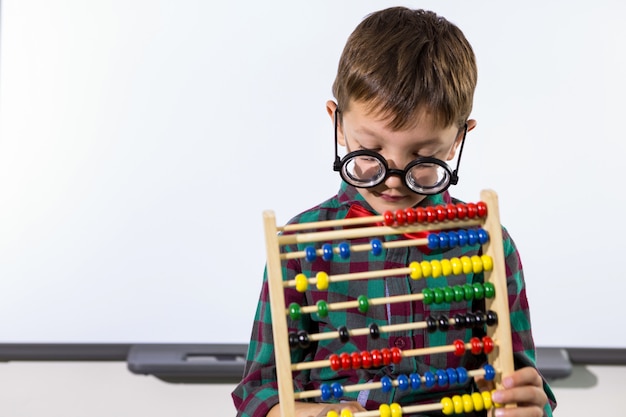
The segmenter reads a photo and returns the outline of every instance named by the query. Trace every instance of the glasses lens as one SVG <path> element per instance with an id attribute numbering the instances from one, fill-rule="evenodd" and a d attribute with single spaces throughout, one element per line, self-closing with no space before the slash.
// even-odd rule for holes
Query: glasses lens
<path id="1" fill-rule="evenodd" d="M 448 167 L 440 163 L 434 162 L 417 162 L 406 170 L 406 184 L 414 191 L 421 194 L 431 195 L 436 194 L 446 189 L 450 183 L 451 173 Z"/>
<path id="2" fill-rule="evenodd" d="M 379 159 L 371 155 L 357 155 L 350 157 L 348 154 L 348 159 L 344 160 L 341 172 L 343 179 L 350 184 L 357 187 L 370 187 L 378 184 L 384 178 L 386 170 L 383 162 Z"/>

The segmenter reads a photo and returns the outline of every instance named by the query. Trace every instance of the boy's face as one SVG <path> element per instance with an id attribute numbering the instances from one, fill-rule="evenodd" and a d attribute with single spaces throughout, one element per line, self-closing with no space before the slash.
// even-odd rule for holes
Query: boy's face
<path id="1" fill-rule="evenodd" d="M 425 111 L 419 113 L 418 122 L 412 127 L 399 131 L 389 128 L 388 121 L 379 114 L 372 113 L 365 103 L 351 101 L 347 111 L 343 111 L 341 122 L 338 126 L 337 138 L 340 145 L 346 147 L 349 152 L 363 149 L 377 152 L 385 158 L 391 169 L 403 170 L 410 162 L 419 157 L 432 157 L 445 161 L 452 160 L 463 137 L 463 130 L 454 125 L 441 128 L 434 124 L 432 115 Z M 384 182 L 372 188 L 358 188 L 359 192 L 370 205 L 379 213 L 412 207 L 424 199 L 424 195 L 416 194 L 405 186 L 401 178 L 396 175 L 390 175 Z M 337 105 L 330 100 L 327 104 L 327 110 L 332 120 Z M 468 131 L 477 125 L 474 120 L 468 120 Z"/>

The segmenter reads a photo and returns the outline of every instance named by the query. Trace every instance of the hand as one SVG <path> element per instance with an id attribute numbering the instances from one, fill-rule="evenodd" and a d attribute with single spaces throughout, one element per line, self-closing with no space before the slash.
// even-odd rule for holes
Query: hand
<path id="1" fill-rule="evenodd" d="M 295 417 L 325 417 L 329 411 L 334 410 L 339 414 L 344 409 L 348 409 L 353 412 L 366 411 L 358 402 L 348 402 L 335 404 L 317 403 L 296 402 L 295 405 L 296 413 Z M 267 417 L 274 417 L 280 416 L 279 404 L 276 404 L 267 415 Z"/>
<path id="2" fill-rule="evenodd" d="M 531 367 L 526 367 L 518 370 L 509 375 L 504 376 L 502 380 L 503 389 L 496 390 L 492 396 L 493 401 L 504 405 L 516 403 L 518 407 L 512 408 L 499 408 L 495 409 L 495 417 L 541 417 L 544 415 L 543 410 L 548 401 L 547 396 L 543 388 L 543 380 L 535 368 Z"/>

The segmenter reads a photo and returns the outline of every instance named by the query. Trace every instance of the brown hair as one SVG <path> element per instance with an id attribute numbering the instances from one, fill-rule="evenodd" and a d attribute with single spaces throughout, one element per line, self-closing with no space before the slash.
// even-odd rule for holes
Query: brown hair
<path id="1" fill-rule="evenodd" d="M 346 111 L 351 100 L 368 103 L 372 112 L 380 112 L 389 119 L 390 128 L 399 130 L 414 125 L 419 111 L 426 109 L 432 113 L 438 126 L 463 125 L 471 112 L 477 77 L 476 60 L 471 46 L 459 28 L 445 19 L 430 11 L 393 7 L 370 14 L 357 26 L 348 39 L 340 59 L 337 75 L 333 85 L 333 93 L 338 103 L 339 110 Z"/>

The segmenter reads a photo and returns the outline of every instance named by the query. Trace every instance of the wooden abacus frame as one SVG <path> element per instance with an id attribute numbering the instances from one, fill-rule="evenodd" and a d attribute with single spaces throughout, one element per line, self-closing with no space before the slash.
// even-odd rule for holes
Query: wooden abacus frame
<path id="1" fill-rule="evenodd" d="M 487 327 L 487 334 L 495 343 L 495 348 L 488 355 L 488 361 L 496 370 L 496 387 L 500 386 L 501 377 L 514 371 L 505 264 L 497 194 L 491 190 L 483 190 L 480 194 L 481 202 L 487 205 L 487 214 L 483 217 L 458 219 L 390 226 L 372 226 L 377 222 L 382 222 L 385 216 L 375 216 L 295 224 L 278 227 L 274 213 L 268 210 L 263 213 L 267 256 L 267 270 L 271 310 L 280 407 L 282 417 L 295 417 L 295 407 L 296 395 L 294 391 L 292 374 L 294 370 L 307 368 L 307 363 L 302 363 L 303 367 L 293 366 L 291 359 L 284 290 L 289 283 L 282 276 L 282 262 L 287 259 L 306 256 L 304 252 L 281 254 L 281 247 L 293 244 L 355 239 L 364 237 L 394 235 L 405 233 L 463 228 L 481 226 L 489 235 L 488 241 L 483 244 L 483 254 L 489 256 L 493 263 L 492 268 L 484 270 L 484 281 L 492 283 L 495 289 L 495 297 L 485 299 L 487 310 L 495 311 L 499 317 L 497 326 Z M 385 248 L 395 245 L 423 245 L 426 241 L 417 239 L 413 242 L 404 240 L 384 243 Z M 354 417 L 379 416 L 379 411 L 355 413 Z M 377 270 L 360 274 L 358 278 L 377 277 Z M 429 353 L 445 352 L 435 347 L 430 347 Z M 335 228 L 340 229 L 311 232 L 309 230 Z M 436 404 L 434 410 L 442 408 Z M 394 331 L 403 330 L 395 327 Z M 378 301 L 385 302 L 384 297 Z"/>

